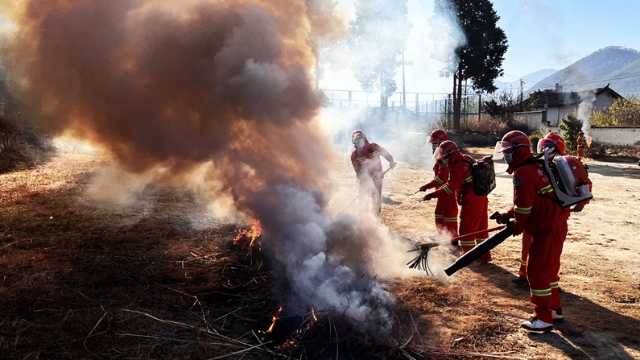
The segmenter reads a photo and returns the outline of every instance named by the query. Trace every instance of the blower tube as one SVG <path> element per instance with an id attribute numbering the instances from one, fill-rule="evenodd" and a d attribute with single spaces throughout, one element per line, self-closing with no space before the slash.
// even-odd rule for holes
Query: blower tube
<path id="1" fill-rule="evenodd" d="M 505 228 L 481 243 L 460 257 L 452 264 L 443 271 L 449 276 L 450 276 L 468 265 L 488 251 L 489 251 L 504 241 L 509 237 L 513 235 L 513 230 L 509 227 Z"/>

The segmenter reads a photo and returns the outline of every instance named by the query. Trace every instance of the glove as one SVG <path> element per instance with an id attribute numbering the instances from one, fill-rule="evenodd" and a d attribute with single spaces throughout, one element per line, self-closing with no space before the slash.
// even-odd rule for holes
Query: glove
<path id="1" fill-rule="evenodd" d="M 428 201 L 434 198 L 433 193 L 429 193 L 425 195 L 422 200 L 424 201 Z"/>
<path id="2" fill-rule="evenodd" d="M 428 189 L 430 188 L 426 185 L 423 185 L 423 186 L 419 188 L 420 193 L 421 192 L 425 192 Z"/>
<path id="3" fill-rule="evenodd" d="M 519 235 L 523 232 L 518 230 L 517 231 L 516 222 L 514 221 L 509 221 L 505 224 L 511 229 L 512 229 L 514 236 Z"/>
<path id="4" fill-rule="evenodd" d="M 502 224 L 508 224 L 509 220 L 512 218 L 510 214 L 508 213 L 501 213 L 497 219 L 496 220 L 497 223 Z"/>
<path id="5" fill-rule="evenodd" d="M 572 212 L 580 212 L 584 209 L 584 205 L 580 203 L 576 205 L 575 205 L 573 209 L 572 208 Z"/>
<path id="6" fill-rule="evenodd" d="M 389 163 L 390 169 L 394 169 L 396 167 L 397 163 L 398 162 L 393 161 L 395 162 L 391 162 Z"/>

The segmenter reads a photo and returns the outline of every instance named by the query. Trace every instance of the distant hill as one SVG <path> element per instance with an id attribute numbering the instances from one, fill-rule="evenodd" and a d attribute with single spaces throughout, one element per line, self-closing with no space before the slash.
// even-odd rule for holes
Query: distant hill
<path id="1" fill-rule="evenodd" d="M 537 90 L 552 89 L 558 83 L 563 86 L 563 91 L 576 91 L 594 89 L 610 84 L 610 88 L 622 95 L 640 94 L 640 51 L 632 49 L 619 47 L 608 47 L 597 51 L 563 69 L 543 78 L 528 91 Z"/>
<path id="2" fill-rule="evenodd" d="M 525 82 L 524 88 L 525 90 L 529 89 L 533 85 L 545 78 L 558 71 L 555 69 L 543 69 L 521 77 Z M 513 89 L 519 91 L 520 87 L 520 80 L 516 80 L 511 82 L 507 82 L 495 81 L 495 86 L 498 87 L 499 91 L 504 90 L 508 90 Z"/>

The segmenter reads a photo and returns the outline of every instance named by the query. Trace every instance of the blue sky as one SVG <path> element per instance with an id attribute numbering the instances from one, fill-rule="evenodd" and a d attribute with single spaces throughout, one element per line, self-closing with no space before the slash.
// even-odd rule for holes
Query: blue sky
<path id="1" fill-rule="evenodd" d="M 551 68 L 559 70 L 599 49 L 609 46 L 623 46 L 640 50 L 640 0 L 614 0 L 610 1 L 578 0 L 494 0 L 494 8 L 501 18 L 498 25 L 505 31 L 509 42 L 509 49 L 506 54 L 503 66 L 506 76 L 498 80 L 509 82 L 536 71 Z M 433 13 L 433 0 L 409 0 L 409 20 L 414 24 L 407 47 L 406 58 L 414 64 L 406 69 L 406 82 L 407 92 L 449 92 L 451 80 L 440 78 L 437 73 L 442 64 L 432 59 L 430 55 L 433 46 L 432 37 L 438 35 L 433 33 L 429 25 L 429 19 Z M 357 90 L 360 86 L 347 69 L 329 75 L 321 83 L 322 88 L 347 89 Z M 339 0 L 341 9 L 349 19 L 354 16 L 354 0 Z M 401 84 L 400 71 L 397 78 L 399 89 Z"/>

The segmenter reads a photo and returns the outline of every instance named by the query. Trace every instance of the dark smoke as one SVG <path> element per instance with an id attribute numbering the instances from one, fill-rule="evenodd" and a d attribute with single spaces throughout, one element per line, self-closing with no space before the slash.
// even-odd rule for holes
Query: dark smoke
<path id="1" fill-rule="evenodd" d="M 344 264 L 344 253 L 326 251 L 336 224 L 349 225 L 355 234 L 363 233 L 355 217 L 332 219 L 327 210 L 326 194 L 330 187 L 327 164 L 335 155 L 326 136 L 316 122 L 323 96 L 314 90 L 308 70 L 315 64 L 311 49 L 309 11 L 304 0 L 225 1 L 99 0 L 28 0 L 20 3 L 13 21 L 20 26 L 10 42 L 2 47 L 3 60 L 20 86 L 20 96 L 31 108 L 43 127 L 55 134 L 73 130 L 76 135 L 108 149 L 128 172 L 141 173 L 159 167 L 166 169 L 164 176 L 172 181 L 188 178 L 203 164 L 212 163 L 207 180 L 215 182 L 217 191 L 232 197 L 236 209 L 262 222 L 264 241 L 277 259 L 285 264 L 289 282 L 294 286 L 297 303 L 323 309 L 334 308 L 352 319 L 362 329 L 391 329 L 387 308 L 394 300 L 379 282 L 358 282 L 359 270 Z"/>

